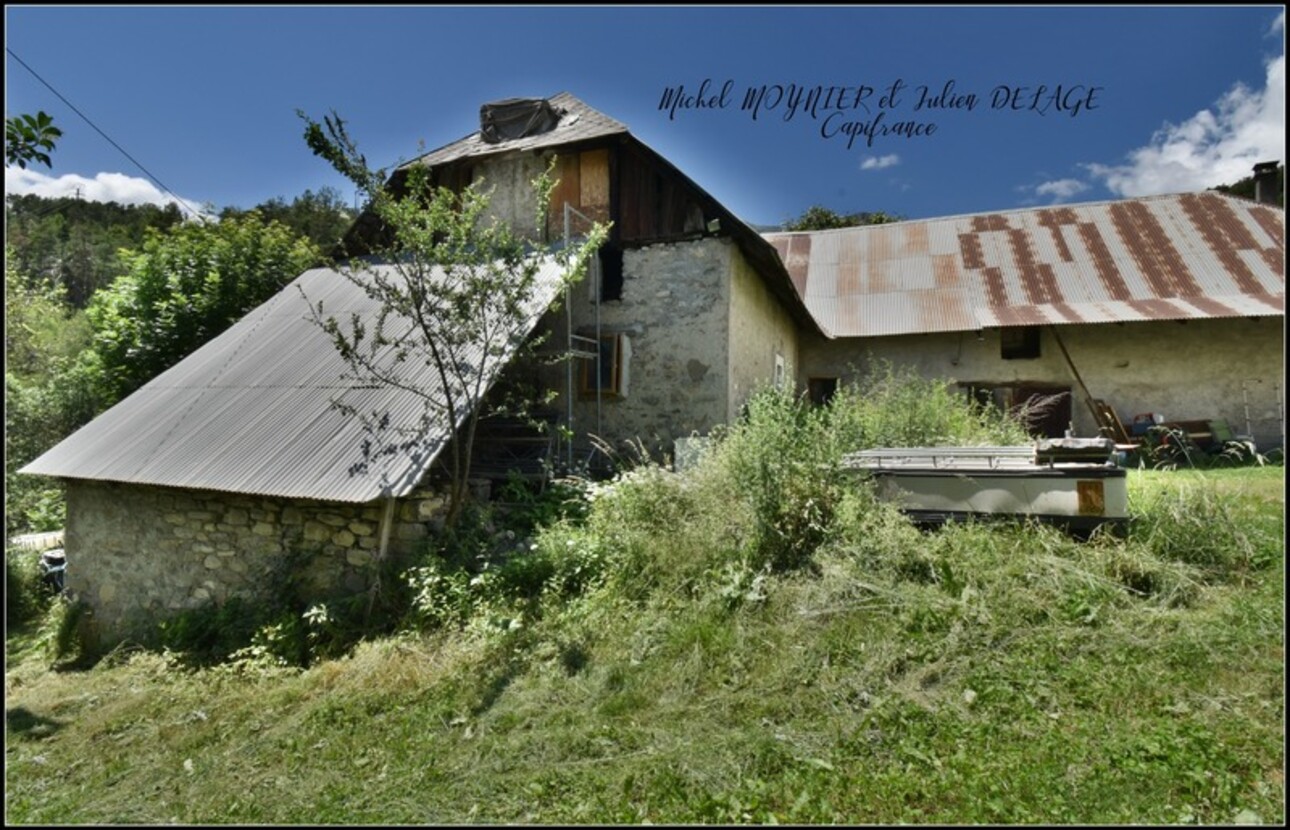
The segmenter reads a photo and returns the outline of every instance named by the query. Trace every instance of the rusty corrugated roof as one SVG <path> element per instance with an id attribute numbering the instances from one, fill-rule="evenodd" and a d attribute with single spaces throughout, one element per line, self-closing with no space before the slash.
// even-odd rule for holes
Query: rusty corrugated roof
<path id="1" fill-rule="evenodd" d="M 768 234 L 805 303 L 823 329 L 833 337 L 871 336 L 979 329 L 983 327 L 1283 315 L 1285 293 L 1284 210 L 1215 192 L 1205 192 L 924 220 L 823 231 Z"/>
<path id="2" fill-rule="evenodd" d="M 207 344 L 23 468 L 24 473 L 286 497 L 365 503 L 379 497 L 404 495 L 416 486 L 452 433 L 445 416 L 414 440 L 392 430 L 416 428 L 423 411 L 420 397 L 399 389 L 366 387 L 345 379 L 346 367 L 326 335 L 309 317 L 309 303 L 323 302 L 325 314 L 344 322 L 357 313 L 373 331 L 378 305 L 338 271 L 324 268 L 311 270 Z M 539 272 L 539 289 L 528 312 L 530 330 L 563 285 L 557 265 L 548 261 Z M 357 419 L 333 407 L 336 399 L 364 413 L 388 414 L 392 434 L 371 439 Z M 403 362 L 397 370 L 403 383 L 433 392 L 441 383 L 432 368 Z M 483 348 L 479 344 L 460 355 L 491 379 L 510 358 L 513 350 L 483 358 Z M 409 443 L 395 454 L 364 453 L 365 442 L 374 451 L 382 438 Z M 397 335 L 393 321 L 386 325 L 387 335 Z"/>

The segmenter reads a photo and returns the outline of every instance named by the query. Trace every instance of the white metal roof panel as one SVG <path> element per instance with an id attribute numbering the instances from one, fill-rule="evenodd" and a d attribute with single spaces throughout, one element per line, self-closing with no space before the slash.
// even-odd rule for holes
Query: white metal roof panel
<path id="1" fill-rule="evenodd" d="M 314 268 L 204 346 L 29 464 L 22 472 L 69 478 L 93 479 L 219 491 L 352 502 L 403 495 L 416 486 L 453 432 L 443 417 L 424 430 L 400 453 L 382 454 L 369 451 L 381 440 L 406 440 L 401 431 L 417 431 L 423 410 L 419 396 L 395 388 L 366 388 L 344 378 L 347 368 L 324 332 L 309 318 L 309 302 L 323 301 L 324 313 L 343 320 L 355 312 L 371 324 L 377 312 L 376 304 L 337 270 Z M 533 306 L 527 310 L 530 331 L 562 286 L 561 271 L 553 261 L 543 265 Z M 358 419 L 334 408 L 334 401 L 389 417 L 385 436 L 369 436 Z M 424 389 L 437 389 L 440 381 L 430 367 L 401 364 L 401 381 Z M 463 357 L 480 365 L 490 382 L 510 358 L 510 352 L 485 358 L 478 345 Z"/>

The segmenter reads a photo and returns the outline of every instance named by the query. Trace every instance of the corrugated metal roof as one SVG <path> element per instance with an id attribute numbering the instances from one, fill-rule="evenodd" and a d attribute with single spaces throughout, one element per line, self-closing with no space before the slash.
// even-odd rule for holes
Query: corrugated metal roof
<path id="1" fill-rule="evenodd" d="M 565 145 L 581 141 L 628 132 L 626 126 L 588 106 L 567 92 L 561 92 L 547 99 L 555 107 L 564 111 L 555 127 L 550 131 L 532 136 L 495 143 L 485 142 L 477 131 L 459 140 L 411 161 L 404 165 L 423 164 L 427 166 L 436 166 L 463 158 Z"/>
<path id="2" fill-rule="evenodd" d="M 781 256 L 796 288 L 823 329 L 833 337 L 873 336 L 977 329 L 981 327 L 1284 315 L 1284 210 L 1222 194 L 1208 192 L 963 216 L 825 231 L 765 234 Z"/>
<path id="3" fill-rule="evenodd" d="M 309 303 L 323 302 L 325 314 L 346 322 L 352 312 L 366 320 L 371 331 L 379 305 L 336 270 L 314 268 L 210 342 L 26 466 L 21 472 L 69 478 L 105 480 L 218 491 L 363 503 L 380 497 L 404 495 L 416 486 L 450 436 L 446 417 L 431 425 L 399 453 L 383 454 L 375 451 L 391 442 L 411 440 L 399 430 L 416 430 L 424 410 L 419 396 L 399 389 L 363 387 L 345 378 L 347 367 L 324 332 L 309 317 Z M 562 284 L 559 266 L 549 261 L 542 266 L 532 307 L 527 309 L 529 331 L 555 298 Z M 400 381 L 424 390 L 439 390 L 440 382 L 433 368 L 401 363 Z M 335 399 L 365 413 L 389 416 L 386 434 L 370 437 L 357 418 L 343 413 L 331 405 Z M 478 344 L 461 355 L 464 360 L 481 366 L 489 382 L 513 355 L 513 348 L 485 360 Z M 373 266 L 388 273 L 391 265 Z"/>

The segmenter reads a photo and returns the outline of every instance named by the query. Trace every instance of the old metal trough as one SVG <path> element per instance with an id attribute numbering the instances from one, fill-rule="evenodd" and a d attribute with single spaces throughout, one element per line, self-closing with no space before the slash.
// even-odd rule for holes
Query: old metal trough
<path id="1" fill-rule="evenodd" d="M 843 458 L 843 468 L 874 479 L 881 497 L 891 501 L 919 523 L 934 525 L 954 520 L 995 519 L 1034 520 L 1058 526 L 1082 536 L 1105 524 L 1116 530 L 1128 523 L 1126 471 L 1113 463 L 1114 442 L 1105 438 L 1069 438 L 1043 439 L 1031 446 L 887 448 L 850 453 Z"/>

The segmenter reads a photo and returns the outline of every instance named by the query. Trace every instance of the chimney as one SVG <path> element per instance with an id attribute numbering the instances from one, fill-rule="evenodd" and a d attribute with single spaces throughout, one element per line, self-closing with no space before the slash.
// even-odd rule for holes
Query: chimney
<path id="1" fill-rule="evenodd" d="M 1282 184 L 1281 177 L 1278 173 L 1279 162 L 1274 161 L 1255 164 L 1253 169 L 1255 190 L 1255 202 L 1274 205 L 1279 203 L 1282 190 Z"/>

